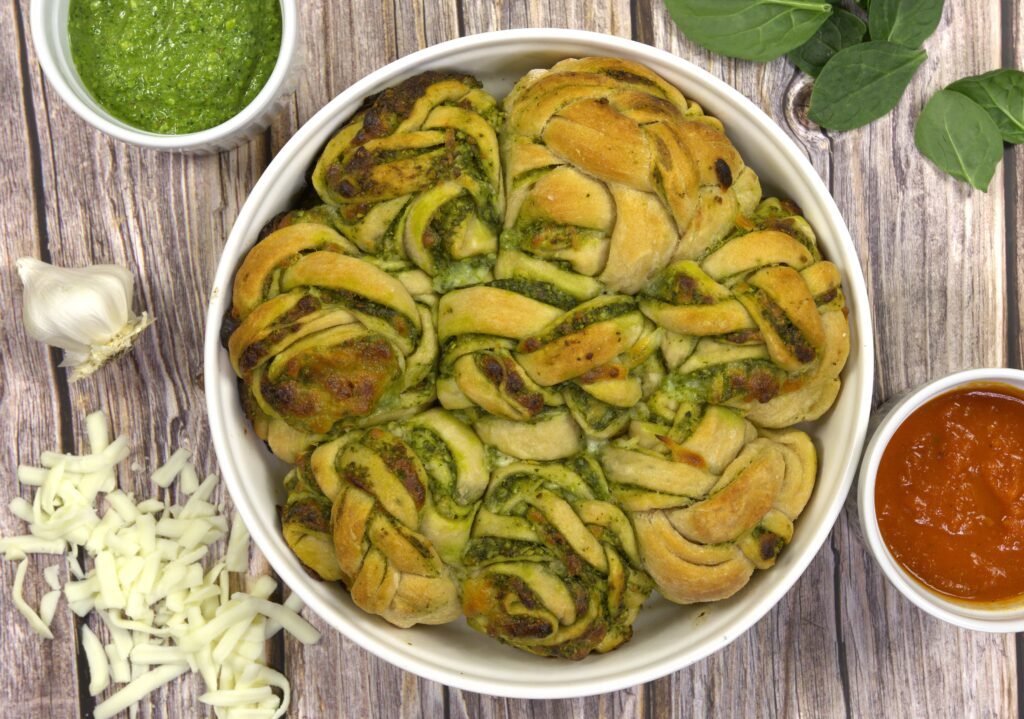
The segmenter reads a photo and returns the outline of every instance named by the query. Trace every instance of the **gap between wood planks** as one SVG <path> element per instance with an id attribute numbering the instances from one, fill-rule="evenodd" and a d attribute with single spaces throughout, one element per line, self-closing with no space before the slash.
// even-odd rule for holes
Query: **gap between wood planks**
<path id="1" fill-rule="evenodd" d="M 1017 262 L 1019 258 L 1017 247 L 1019 231 L 1016 221 L 1020 193 L 1024 188 L 1017 187 L 1017 154 L 1012 148 L 1004 154 L 1004 197 L 1007 286 L 1007 366 L 1021 368 L 1021 321 L 1019 305 L 1020 296 L 1017 283 L 1023 279 L 1017 276 Z M 1014 32 L 1015 6 L 1018 0 L 1002 0 L 1001 13 L 1004 19 L 1002 23 L 1001 63 L 1004 68 L 1015 68 L 1015 56 L 1024 55 L 1021 48 L 1016 47 L 1017 39 Z M 1018 682 L 1020 685 L 1024 662 L 1021 639 L 1018 634 L 1017 641 Z M 1018 691 L 1019 714 L 1024 717 L 1024 692 Z"/>
<path id="2" fill-rule="evenodd" d="M 1016 221 L 1021 201 L 1020 194 L 1024 189 L 1018 185 L 1018 152 L 1012 149 L 1004 153 L 1004 205 L 1006 253 L 1007 319 L 1006 328 L 1007 366 L 1022 368 L 1020 294 L 1018 282 L 1023 281 L 1018 272 L 1018 241 L 1022 235 Z M 1016 34 L 1015 21 L 1020 10 L 1016 7 L 1018 0 L 1001 0 L 1002 30 L 1001 65 L 1006 68 L 1017 67 L 1016 59 L 1024 57 L 1024 48 L 1019 45 L 1024 39 Z M 1015 639 L 1017 711 L 1018 719 L 1024 719 L 1024 633 L 1017 633 Z"/>

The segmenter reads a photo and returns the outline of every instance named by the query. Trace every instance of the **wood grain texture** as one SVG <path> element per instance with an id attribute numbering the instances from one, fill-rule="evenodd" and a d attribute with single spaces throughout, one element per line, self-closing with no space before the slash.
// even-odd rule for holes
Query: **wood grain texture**
<path id="1" fill-rule="evenodd" d="M 1021 247 L 1024 237 L 1024 165 L 1024 147 L 1017 146 L 1008 149 L 1004 156 L 1006 218 L 1005 222 L 1009 267 L 1012 273 L 1008 283 L 1009 294 L 1012 302 L 1009 308 L 1008 336 L 1009 366 L 1024 367 L 1024 333 L 1021 328 L 1024 315 L 1024 252 Z M 1024 14 L 1015 0 L 1003 0 L 1003 33 L 1002 66 L 1024 70 Z M 1018 643 L 1018 653 L 1024 653 L 1024 643 Z"/>
<path id="2" fill-rule="evenodd" d="M 266 165 L 297 128 L 331 98 L 368 73 L 409 52 L 464 34 L 516 27 L 572 27 L 628 37 L 674 52 L 740 89 L 791 135 L 833 192 L 859 250 L 875 313 L 878 354 L 876 404 L 930 377 L 963 367 L 1022 362 L 1020 319 L 1024 312 L 1024 254 L 1018 246 L 1024 216 L 1022 151 L 1010 150 L 988 193 L 976 192 L 936 171 L 912 147 L 912 122 L 930 94 L 958 77 L 1002 65 L 1024 67 L 1024 19 L 1017 0 L 950 0 L 924 64 L 895 113 L 864 129 L 832 136 L 806 120 L 808 80 L 783 60 L 761 65 L 719 58 L 687 41 L 672 24 L 661 0 L 522 0 L 305 0 L 299 3 L 307 62 L 294 97 L 264 135 L 230 152 L 200 158 L 147 152 L 109 140 L 80 121 L 43 80 L 27 37 L 27 3 L 10 0 L 0 16 L 0 83 L 0 171 L 8 194 L 0 208 L 5 239 L 0 248 L 0 293 L 10 309 L 3 317 L 0 405 L 5 477 L 0 503 L 18 494 L 13 468 L 55 445 L 71 446 L 85 412 L 102 406 L 133 441 L 133 459 L 151 470 L 176 446 L 191 446 L 202 469 L 215 472 L 201 382 L 205 309 L 217 259 L 239 208 Z M 889 587 L 860 542 L 855 512 L 848 506 L 826 544 L 800 581 L 764 619 L 720 653 L 646 686 L 590 698 L 547 702 L 509 700 L 454 690 L 400 671 L 311 617 L 325 637 L 309 648 L 286 637 L 271 647 L 271 657 L 293 682 L 293 717 L 520 719 L 602 717 L 1000 717 L 1021 716 L 1022 637 L 961 632 L 926 616 Z M 94 378 L 68 388 L 49 351 L 25 338 L 19 322 L 21 295 L 12 262 L 22 254 L 50 257 L 59 264 L 119 263 L 137 276 L 136 301 L 159 318 L 134 352 Z M 79 683 L 88 679 L 78 665 L 74 622 L 61 605 L 52 643 L 34 638 L 9 601 L 15 565 L 0 562 L 0 706 L 3 717 L 79 717 Z M 198 717 L 199 680 L 184 679 L 155 694 L 140 717 Z M 22 523 L 0 510 L 0 533 L 20 533 Z M 126 480 L 140 496 L 152 493 L 145 474 Z M 33 577 L 25 593 L 36 603 L 43 583 Z M 267 564 L 255 551 L 250 569 L 264 573 Z"/>
<path id="3" fill-rule="evenodd" d="M 881 402 L 929 379 L 965 367 L 1002 365 L 1006 358 L 1005 326 L 1006 316 L 1003 168 L 996 174 L 988 193 L 980 193 L 940 172 L 916 152 L 911 132 L 918 112 L 931 95 L 955 79 L 999 67 L 1001 47 L 999 4 L 946 3 L 942 23 L 925 45 L 929 56 L 893 113 L 861 130 L 832 136 L 835 172 L 831 188 L 859 249 L 876 318 L 876 402 Z M 850 695 L 849 708 L 853 716 L 1013 716 L 1017 711 L 1013 636 L 963 632 L 921 613 L 887 583 L 860 540 L 852 505 L 833 533 L 840 547 L 838 568 L 842 581 L 839 608 Z"/>
<path id="4" fill-rule="evenodd" d="M 793 716 L 819 711 L 821 716 L 842 716 L 846 709 L 835 609 L 836 573 L 836 546 L 829 541 L 809 567 L 806 573 L 772 612 L 727 648 L 698 664 L 654 683 L 653 703 L 656 717 L 683 716 L 692 708 L 695 716 Z M 827 184 L 830 180 L 831 162 L 828 139 L 806 121 L 807 84 L 805 78 L 783 59 L 766 64 L 727 62 L 688 41 L 675 27 L 660 1 L 640 2 L 643 18 L 639 39 L 672 52 L 696 64 L 736 87 L 792 135 Z M 744 686 L 743 692 L 727 691 L 730 686 Z"/>
<path id="5" fill-rule="evenodd" d="M 41 451 L 61 447 L 60 403 L 57 396 L 63 370 L 56 370 L 50 351 L 25 337 L 21 322 L 20 282 L 13 263 L 20 256 L 39 256 L 46 248 L 46 228 L 41 214 L 42 178 L 39 159 L 48 144 L 48 136 L 30 122 L 36 98 L 25 51 L 27 40 L 16 2 L 3 3 L 0 39 L 5 50 L 0 55 L 0 96 L 6 119 L 0 126 L 0 170 L 3 174 L 6 199 L 0 206 L 4 240 L 0 245 L 0 292 L 7 310 L 0 321 L 0 395 L 0 456 L 4 465 L 0 487 L 0 535 L 24 534 L 25 524 L 5 510 L 12 498 L 25 495 L 15 477 L 18 464 L 35 464 Z M 5 715 L 16 719 L 49 716 L 77 716 L 79 705 L 75 626 L 69 613 L 59 612 L 52 628 L 55 639 L 49 642 L 33 633 L 9 599 L 17 564 L 5 561 L 0 564 L 0 702 Z M 42 580 L 42 568 L 57 563 L 55 556 L 31 556 L 24 593 L 30 605 L 37 608 L 40 596 L 49 589 Z M 60 682 L 54 682 L 53 669 L 60 668 Z"/>

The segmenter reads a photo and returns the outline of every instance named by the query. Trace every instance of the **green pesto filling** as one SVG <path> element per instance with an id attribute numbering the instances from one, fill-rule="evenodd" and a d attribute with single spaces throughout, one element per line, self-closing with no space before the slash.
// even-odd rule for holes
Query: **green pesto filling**
<path id="1" fill-rule="evenodd" d="M 812 361 L 816 355 L 816 351 L 801 331 L 791 320 L 781 307 L 774 302 L 762 291 L 755 291 L 755 297 L 763 316 L 770 324 L 778 336 L 797 359 L 804 363 Z"/>
<path id="2" fill-rule="evenodd" d="M 453 262 L 444 263 L 438 270 L 432 282 L 434 290 L 442 294 L 453 289 L 481 284 L 490 278 L 494 260 L 494 254 L 488 255 L 477 255 Z"/>
<path id="3" fill-rule="evenodd" d="M 548 282 L 518 278 L 498 279 L 487 284 L 488 286 L 506 290 L 517 293 L 556 307 L 563 310 L 570 310 L 578 304 L 576 298 Z"/>
<path id="4" fill-rule="evenodd" d="M 719 404 L 735 399 L 755 400 L 765 402 L 778 395 L 787 374 L 768 359 L 751 359 L 708 366 L 685 374 L 675 373 L 669 375 L 661 391 L 667 392 L 685 401 Z"/>
<path id="5" fill-rule="evenodd" d="M 595 306 L 582 308 L 568 316 L 543 335 L 537 338 L 540 344 L 545 344 L 562 337 L 582 331 L 588 326 L 620 317 L 636 311 L 636 306 L 632 299 L 624 299 L 623 301 L 611 302 Z"/>
<path id="6" fill-rule="evenodd" d="M 563 250 L 569 250 L 593 241 L 603 241 L 606 235 L 599 231 L 571 225 L 557 225 L 539 221 L 522 224 L 505 230 L 501 236 L 501 247 L 509 249 L 520 249 L 531 254 L 545 257 Z"/>
<path id="7" fill-rule="evenodd" d="M 70 0 L 68 28 L 71 54 L 79 76 L 98 103 L 118 118 L 139 129 L 164 134 L 182 134 L 200 131 L 223 123 L 244 109 L 263 88 L 276 63 L 281 43 L 282 25 L 279 0 Z"/>
<path id="8" fill-rule="evenodd" d="M 487 536 L 475 538 L 468 543 L 462 559 L 467 566 L 486 566 L 490 564 L 515 560 L 539 561 L 553 559 L 551 551 L 542 544 L 537 542 L 500 537 Z"/>
<path id="9" fill-rule="evenodd" d="M 429 492 L 435 507 L 442 516 L 455 520 L 463 519 L 474 511 L 475 507 L 471 505 L 467 506 L 458 503 L 452 493 L 458 474 L 457 466 L 448 445 L 432 430 L 422 427 L 413 427 L 408 430 L 405 440 L 427 469 Z"/>
<path id="10" fill-rule="evenodd" d="M 534 183 L 546 174 L 561 165 L 548 165 L 541 167 L 532 169 L 521 173 L 512 180 L 512 189 L 518 189 L 526 185 Z"/>
<path id="11" fill-rule="evenodd" d="M 583 429 L 588 434 L 598 434 L 606 430 L 617 422 L 622 421 L 622 416 L 630 411 L 618 408 L 597 399 L 592 396 L 573 382 L 567 382 L 562 388 L 566 403 L 574 413 L 574 417 L 584 425 Z"/>
<path id="12" fill-rule="evenodd" d="M 332 304 L 341 305 L 353 311 L 382 320 L 392 327 L 401 335 L 409 338 L 414 344 L 419 338 L 419 332 L 408 317 L 398 311 L 384 305 L 372 301 L 363 296 L 347 290 L 329 290 L 321 288 L 309 288 L 311 293 L 319 296 L 325 304 Z"/>

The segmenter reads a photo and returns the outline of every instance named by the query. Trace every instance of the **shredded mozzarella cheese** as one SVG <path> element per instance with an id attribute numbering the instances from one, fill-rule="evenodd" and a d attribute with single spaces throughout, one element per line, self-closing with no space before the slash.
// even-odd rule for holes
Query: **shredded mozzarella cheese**
<path id="1" fill-rule="evenodd" d="M 109 686 L 109 669 L 108 660 L 103 646 L 97 636 L 87 625 L 83 625 L 81 637 L 82 646 L 85 652 L 90 679 L 88 690 L 91 696 L 96 696 Z"/>
<path id="2" fill-rule="evenodd" d="M 250 535 L 240 515 L 236 512 L 234 517 L 226 553 L 227 570 L 240 573 L 247 571 L 248 565 L 248 551 Z"/>
<path id="3" fill-rule="evenodd" d="M 59 589 L 44 594 L 40 601 L 39 615 L 42 621 L 50 628 L 55 615 L 61 593 Z"/>
<path id="4" fill-rule="evenodd" d="M 97 705 L 93 713 L 94 719 L 109 719 L 125 709 L 139 702 L 143 698 L 188 671 L 188 664 L 162 666 L 140 675 L 125 686 Z"/>
<path id="5" fill-rule="evenodd" d="M 185 449 L 178 449 L 171 456 L 164 465 L 157 469 L 151 476 L 151 481 L 158 486 L 162 488 L 167 488 L 184 468 L 191 456 L 191 452 Z"/>
<path id="6" fill-rule="evenodd" d="M 32 629 L 45 638 L 52 639 L 53 635 L 46 623 L 41 618 L 28 604 L 23 597 L 23 590 L 24 580 L 27 569 L 28 559 L 22 559 L 19 564 L 16 571 L 12 594 L 15 607 L 27 620 Z"/>
<path id="7" fill-rule="evenodd" d="M 319 632 L 298 614 L 303 605 L 295 594 L 282 605 L 269 601 L 277 583 L 267 575 L 254 580 L 249 592 L 230 593 L 230 574 L 247 572 L 250 535 L 237 513 L 230 522 L 211 500 L 219 480 L 212 474 L 200 482 L 189 451 L 181 448 L 149 476 L 154 484 L 165 490 L 178 478 L 178 489 L 187 499 L 182 506 L 154 496 L 137 502 L 133 496 L 117 488 L 116 466 L 131 454 L 124 435 L 111 441 L 107 417 L 100 411 L 86 416 L 86 430 L 90 453 L 83 455 L 43 452 L 39 467 L 20 465 L 16 476 L 24 486 L 36 488 L 31 501 L 18 497 L 9 504 L 10 511 L 29 526 L 29 534 L 0 538 L 0 550 L 7 559 L 19 561 L 14 583 L 13 602 L 34 631 L 47 638 L 62 593 L 72 611 L 82 618 L 95 610 L 111 638 L 107 645 L 85 624 L 79 633 L 89 669 L 89 692 L 97 696 L 113 684 L 122 685 L 95 708 L 94 717 L 103 719 L 127 710 L 133 717 L 142 698 L 189 670 L 200 673 L 208 689 L 200 698 L 222 719 L 282 717 L 288 710 L 291 692 L 286 677 L 265 665 L 265 640 L 284 627 L 305 644 L 319 640 Z M 51 591 L 42 596 L 38 615 L 22 597 L 28 554 L 64 554 L 69 579 L 61 586 L 59 563 L 44 568 L 43 577 Z M 229 536 L 224 559 L 204 570 L 203 563 L 212 545 Z M 76 556 L 82 548 L 92 562 L 86 571 Z"/>

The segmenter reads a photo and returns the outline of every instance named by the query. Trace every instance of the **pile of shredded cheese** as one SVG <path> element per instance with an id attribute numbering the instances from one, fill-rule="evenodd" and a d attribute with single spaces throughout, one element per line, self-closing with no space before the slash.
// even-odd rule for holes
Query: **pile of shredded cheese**
<path id="1" fill-rule="evenodd" d="M 290 701 L 289 683 L 283 675 L 265 664 L 265 642 L 283 627 L 303 643 L 317 642 L 320 633 L 297 614 L 303 606 L 294 593 L 281 605 L 268 601 L 277 584 L 267 575 L 256 580 L 249 592 L 230 592 L 230 573 L 247 573 L 250 536 L 237 514 L 231 523 L 210 500 L 219 478 L 213 475 L 200 482 L 187 450 L 178 450 L 150 476 L 156 486 L 166 490 L 175 480 L 184 505 L 155 497 L 139 501 L 118 488 L 115 469 L 131 452 L 125 436 L 109 441 L 109 419 L 100 411 L 85 418 L 90 453 L 80 456 L 44 451 L 39 467 L 18 466 L 19 482 L 36 488 L 31 501 L 17 496 L 8 507 L 29 526 L 27 535 L 0 538 L 0 551 L 7 560 L 19 561 L 13 589 L 14 605 L 37 633 L 52 640 L 51 626 L 62 592 L 71 610 L 81 618 L 95 611 L 107 628 L 111 641 L 106 644 L 84 623 L 79 634 L 90 672 L 89 693 L 95 697 L 113 684 L 123 684 L 95 707 L 94 719 L 106 719 L 128 709 L 133 717 L 142 698 L 188 671 L 200 672 L 208 690 L 198 700 L 214 708 L 219 719 L 275 719 L 286 714 Z M 51 590 L 41 597 L 38 612 L 25 601 L 22 590 L 28 565 L 27 554 L 63 555 L 71 579 L 60 587 L 60 562 L 44 568 L 43 578 Z M 212 545 L 228 536 L 225 559 L 203 566 Z M 84 568 L 77 559 L 82 548 L 89 560 Z"/>

